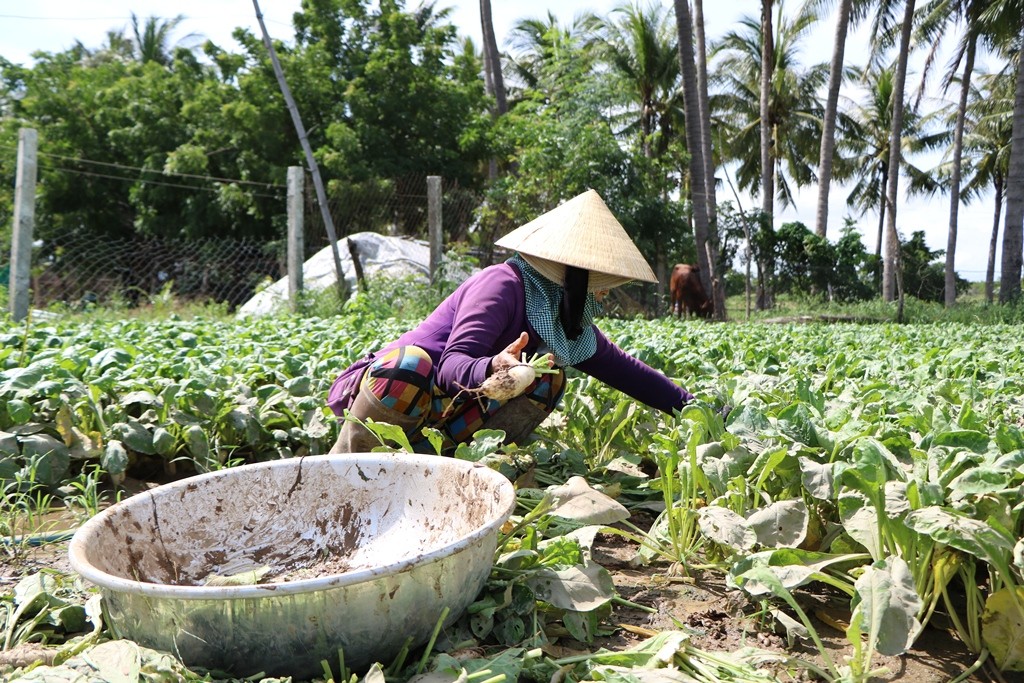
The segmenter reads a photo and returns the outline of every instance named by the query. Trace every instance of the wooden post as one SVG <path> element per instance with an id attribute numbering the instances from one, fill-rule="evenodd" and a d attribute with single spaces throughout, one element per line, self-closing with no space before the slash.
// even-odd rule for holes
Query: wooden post
<path id="1" fill-rule="evenodd" d="M 441 177 L 432 175 L 427 177 L 428 215 L 429 243 L 430 247 L 429 260 L 430 284 L 436 284 L 439 278 L 439 272 L 443 250 L 442 211 Z"/>
<path id="2" fill-rule="evenodd" d="M 335 228 L 329 209 L 325 188 L 302 121 L 267 29 L 257 0 L 252 0 L 264 43 L 270 57 L 273 69 L 290 114 L 311 173 L 321 213 L 332 250 L 337 280 L 337 286 L 340 300 L 345 301 L 350 297 L 341 263 Z"/>
<path id="3" fill-rule="evenodd" d="M 15 188 L 11 265 L 9 281 L 9 311 L 15 321 L 22 320 L 28 315 L 30 300 L 30 283 L 37 172 L 37 130 L 23 127 L 19 132 L 19 139 Z"/>
<path id="4" fill-rule="evenodd" d="M 292 313 L 298 312 L 303 284 L 304 244 L 304 172 L 302 167 L 293 166 L 288 168 L 287 177 L 287 261 L 289 308 Z"/>

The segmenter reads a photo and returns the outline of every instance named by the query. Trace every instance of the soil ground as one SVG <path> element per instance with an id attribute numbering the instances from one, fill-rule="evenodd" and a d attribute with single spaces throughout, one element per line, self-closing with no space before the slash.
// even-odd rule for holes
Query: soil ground
<path id="1" fill-rule="evenodd" d="M 617 605 L 609 621 L 617 627 L 614 633 L 589 644 L 562 640 L 556 647 L 561 657 L 600 649 L 621 650 L 635 645 L 660 630 L 682 630 L 691 634 L 691 645 L 701 650 L 732 652 L 746 645 L 786 653 L 820 664 L 823 659 L 810 643 L 789 645 L 784 634 L 780 635 L 771 628 L 771 618 L 759 620 L 753 604 L 742 594 L 728 588 L 720 574 L 706 571 L 682 576 L 667 564 L 636 566 L 630 561 L 636 550 L 618 535 L 599 534 L 593 552 L 593 559 L 609 570 L 619 595 L 626 600 L 653 610 L 649 611 Z M 899 657 L 876 656 L 872 666 L 886 668 L 888 672 L 876 678 L 877 683 L 896 681 L 908 683 L 946 683 L 970 667 L 975 658 L 951 632 L 929 625 L 911 652 Z M 73 573 L 67 558 L 67 542 L 26 549 L 15 558 L 0 555 L 0 595 L 11 595 L 14 584 L 23 576 L 48 567 L 69 574 Z M 842 629 L 844 622 L 843 602 L 824 594 L 808 598 L 805 610 L 812 618 L 816 630 L 836 663 L 842 663 L 850 648 Z M 970 683 L 1024 683 L 1024 673 L 1005 672 L 996 675 L 983 669 L 966 680 Z M 132 492 L 144 490 L 155 484 L 129 482 Z M 778 680 L 792 680 L 791 675 L 802 673 L 790 670 Z"/>
<path id="2" fill-rule="evenodd" d="M 700 650 L 733 652 L 744 646 L 789 653 L 820 665 L 823 659 L 810 642 L 789 646 L 786 636 L 775 633 L 768 618 L 761 624 L 748 597 L 726 586 L 723 575 L 713 572 L 696 572 L 688 576 L 673 576 L 669 565 L 635 567 L 630 561 L 635 551 L 618 535 L 600 534 L 592 558 L 610 571 L 619 595 L 629 601 L 656 609 L 655 613 L 616 606 L 611 621 L 622 627 L 614 635 L 601 639 L 596 646 L 614 650 L 629 648 L 649 636 L 647 632 L 674 629 L 690 632 L 692 645 Z M 976 659 L 951 632 L 929 625 L 909 653 L 898 657 L 874 656 L 872 667 L 883 667 L 889 671 L 873 680 L 879 683 L 894 681 L 909 683 L 946 683 L 968 669 Z M 823 594 L 802 600 L 804 609 L 836 665 L 852 652 L 843 629 L 848 618 L 848 601 L 832 600 Z M 965 680 L 971 683 L 1024 683 L 1024 673 L 1004 672 L 994 676 L 983 670 Z"/>

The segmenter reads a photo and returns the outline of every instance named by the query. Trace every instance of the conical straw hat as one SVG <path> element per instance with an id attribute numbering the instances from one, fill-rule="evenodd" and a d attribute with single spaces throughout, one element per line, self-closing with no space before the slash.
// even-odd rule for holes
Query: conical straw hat
<path id="1" fill-rule="evenodd" d="M 633 280 L 657 282 L 656 276 L 640 252 L 598 194 L 592 188 L 500 238 L 495 244 L 518 252 L 545 277 L 561 285 L 564 280 L 564 266 L 569 265 L 590 270 L 589 289 L 593 291 L 611 288 Z"/>

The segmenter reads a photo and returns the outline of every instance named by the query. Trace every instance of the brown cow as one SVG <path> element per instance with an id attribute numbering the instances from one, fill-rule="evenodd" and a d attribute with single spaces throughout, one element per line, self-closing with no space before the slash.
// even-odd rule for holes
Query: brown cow
<path id="1" fill-rule="evenodd" d="M 691 313 L 703 318 L 709 318 L 713 312 L 713 302 L 706 292 L 701 282 L 699 267 L 695 265 L 685 264 L 676 264 L 673 269 L 670 281 L 670 291 L 672 311 L 677 317 L 688 317 Z"/>

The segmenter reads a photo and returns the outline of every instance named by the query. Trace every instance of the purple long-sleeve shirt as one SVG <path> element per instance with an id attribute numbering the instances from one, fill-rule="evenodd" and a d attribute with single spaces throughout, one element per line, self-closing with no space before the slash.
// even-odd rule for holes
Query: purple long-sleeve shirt
<path id="1" fill-rule="evenodd" d="M 433 361 L 436 384 L 453 397 L 463 387 L 478 387 L 487 376 L 492 357 L 501 352 L 525 330 L 530 339 L 524 351 L 530 356 L 537 351 L 540 338 L 527 321 L 524 284 L 519 271 L 514 265 L 503 263 L 483 269 L 466 280 L 420 324 L 378 352 L 358 361 L 341 373 L 329 391 L 328 406 L 339 416 L 352 404 L 364 368 L 372 361 L 372 355 L 381 355 L 394 347 L 414 345 L 424 350 Z M 624 352 L 595 327 L 597 343 L 595 355 L 573 366 L 579 370 L 654 408 L 667 412 L 680 408 L 694 397 L 663 374 Z"/>

